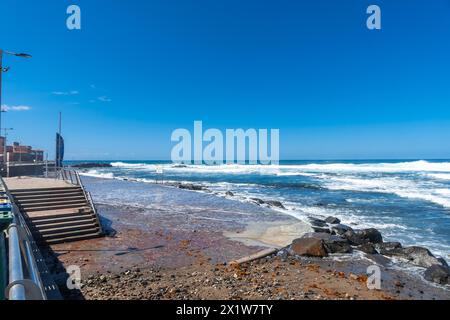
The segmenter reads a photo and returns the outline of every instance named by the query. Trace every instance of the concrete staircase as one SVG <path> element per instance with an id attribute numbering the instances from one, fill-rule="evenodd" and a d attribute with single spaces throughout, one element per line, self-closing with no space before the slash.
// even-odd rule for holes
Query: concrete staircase
<path id="1" fill-rule="evenodd" d="M 39 188 L 40 189 L 22 189 L 10 190 L 16 204 L 23 214 L 36 241 L 51 244 L 88 239 L 101 236 L 101 229 L 99 219 L 93 207 L 88 200 L 81 186 L 69 186 L 67 187 Z"/>

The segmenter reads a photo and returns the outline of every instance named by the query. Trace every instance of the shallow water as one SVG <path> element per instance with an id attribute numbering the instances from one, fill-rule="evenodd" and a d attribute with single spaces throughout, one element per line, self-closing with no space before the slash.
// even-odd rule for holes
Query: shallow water
<path id="1" fill-rule="evenodd" d="M 308 216 L 323 217 L 330 215 L 338 217 L 345 223 L 359 227 L 374 227 L 380 230 L 386 239 L 399 241 L 406 245 L 419 245 L 428 247 L 433 253 L 441 256 L 450 261 L 450 161 L 286 161 L 276 165 L 235 165 L 203 166 L 195 165 L 181 166 L 166 162 L 144 161 L 140 162 L 124 161 L 112 162 L 112 168 L 86 170 L 83 175 L 110 179 L 117 178 L 137 179 L 138 181 L 153 183 L 157 180 L 192 182 L 205 185 L 208 189 L 223 195 L 228 191 L 235 193 L 234 199 L 247 203 L 253 197 L 270 200 L 279 199 L 287 208 L 279 211 L 305 221 Z M 134 201 L 142 201 L 139 192 L 131 194 L 124 190 L 117 194 L 118 198 L 132 197 Z M 156 173 L 158 169 L 164 170 L 162 175 Z M 220 207 L 220 203 L 215 203 L 212 207 Z"/>

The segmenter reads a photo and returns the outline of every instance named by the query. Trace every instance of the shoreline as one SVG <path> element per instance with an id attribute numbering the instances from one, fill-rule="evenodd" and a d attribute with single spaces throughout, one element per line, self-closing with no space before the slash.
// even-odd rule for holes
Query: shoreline
<path id="1" fill-rule="evenodd" d="M 313 192 L 311 199 L 306 198 L 306 203 L 298 203 L 288 194 L 285 198 L 282 193 L 262 190 L 253 182 L 249 183 L 231 182 L 218 183 L 192 179 L 181 180 L 163 180 L 164 185 L 217 195 L 217 196 L 245 203 L 259 204 L 263 207 L 269 207 L 283 214 L 291 216 L 300 221 L 308 221 L 310 217 L 324 219 L 329 216 L 339 217 L 345 224 L 354 228 L 375 228 L 383 232 L 383 237 L 390 241 L 399 241 L 405 245 L 412 246 L 417 245 L 429 248 L 433 253 L 442 256 L 450 265 L 450 257 L 448 253 L 447 236 L 442 234 L 442 230 L 449 227 L 447 218 L 448 210 L 444 212 L 434 212 L 427 219 L 431 223 L 429 232 L 422 232 L 422 217 L 424 212 L 428 212 L 428 204 L 416 207 L 414 203 L 406 204 L 405 199 L 399 198 L 399 203 L 392 213 L 388 210 L 387 215 L 375 214 L 391 208 L 383 204 L 391 202 L 385 198 L 385 193 L 376 193 L 382 198 L 378 201 L 373 201 L 373 195 L 369 195 L 367 200 L 362 194 L 338 196 L 336 203 L 327 199 L 334 189 L 323 189 L 325 200 L 315 195 L 320 191 L 315 183 L 299 183 L 300 188 L 306 187 L 309 192 Z M 146 172 L 151 169 L 146 166 L 155 166 L 155 164 L 139 163 L 130 165 L 130 176 L 126 171 L 112 172 L 92 171 L 88 169 L 81 173 L 87 177 L 111 179 L 119 181 L 131 181 L 154 184 L 156 180 L 148 178 L 140 178 L 141 174 L 134 167 L 142 169 Z M 122 165 L 114 168 L 126 168 L 125 163 L 118 162 Z M 283 183 L 274 182 L 275 188 L 278 184 L 283 188 Z M 369 190 L 362 190 L 361 193 L 370 194 Z M 360 204 L 353 208 L 353 202 Z M 355 167 L 361 164 L 348 164 Z M 407 212 L 412 218 L 404 216 Z M 372 202 L 373 211 L 369 210 Z M 241 184 L 244 191 L 240 192 Z M 281 198 L 283 203 L 276 200 Z M 178 168 L 176 165 L 170 168 Z M 174 170 L 185 170 L 183 168 Z M 278 201 L 278 205 L 273 204 Z M 358 210 L 362 210 L 360 215 Z"/>
<path id="2" fill-rule="evenodd" d="M 212 208 L 201 208 L 186 215 L 190 217 L 187 222 L 180 220 L 177 203 L 175 213 L 171 213 L 171 205 L 157 213 L 153 208 L 120 207 L 101 204 L 97 206 L 105 226 L 111 233 L 111 237 L 52 246 L 45 254 L 52 265 L 51 271 L 61 285 L 67 277 L 64 270 L 68 265 L 80 263 L 82 269 L 83 287 L 79 292 L 65 292 L 65 297 L 70 299 L 91 298 L 99 299 L 122 298 L 147 298 L 156 299 L 185 298 L 189 299 L 248 298 L 272 299 L 277 298 L 270 283 L 265 281 L 271 289 L 264 294 L 249 287 L 247 282 L 258 281 L 258 275 L 276 267 L 278 274 L 274 273 L 273 278 L 280 279 L 276 287 L 285 287 L 287 291 L 281 298 L 308 299 L 303 295 L 292 294 L 296 290 L 294 284 L 300 272 L 303 280 L 297 286 L 313 286 L 318 273 L 327 281 L 317 286 L 310 298 L 328 299 L 449 299 L 450 294 L 448 290 L 425 281 L 419 277 L 391 267 L 387 261 L 377 261 L 383 269 L 383 279 L 386 287 L 375 291 L 361 288 L 361 282 L 364 278 L 368 260 L 346 255 L 332 255 L 326 258 L 271 256 L 243 265 L 245 277 L 237 275 L 226 263 L 266 248 L 263 243 L 251 240 L 271 237 L 284 226 L 291 226 L 294 218 L 275 211 L 268 212 L 284 221 L 278 221 L 272 216 L 272 221 L 251 221 L 246 215 L 237 215 L 239 219 L 246 217 L 245 221 L 234 222 L 230 219 L 220 219 L 231 212 L 222 210 L 206 212 Z M 211 282 L 211 291 L 192 293 L 185 286 L 192 273 L 198 273 L 194 278 L 207 283 Z M 230 285 L 222 281 L 209 279 L 226 279 L 231 275 L 237 281 L 231 280 L 233 287 L 239 287 L 247 293 L 239 297 L 219 295 Z M 195 199 L 199 196 L 221 198 L 211 194 L 186 191 L 159 185 L 150 187 L 168 194 L 196 194 Z M 123 282 L 132 288 L 122 288 L 127 292 L 111 294 L 105 288 L 109 287 L 119 289 Z M 164 284 L 168 291 L 158 295 L 154 291 L 156 287 Z M 182 287 L 176 295 L 171 292 L 170 282 Z M 132 296 L 124 293 L 137 289 L 142 296 Z M 343 279 L 349 280 L 348 285 L 338 288 Z M 282 240 L 277 248 L 286 247 L 286 239 Z M 299 238 L 301 234 L 296 235 L 290 227 L 291 237 Z M 127 181 L 122 183 L 135 184 L 140 183 Z M 252 205 L 259 210 L 264 211 L 262 207 Z M 98 177 L 94 183 L 102 183 Z M 174 274 L 176 283 L 170 280 Z M 294 271 L 290 266 L 298 266 Z M 325 294 L 332 291 L 337 294 Z"/>

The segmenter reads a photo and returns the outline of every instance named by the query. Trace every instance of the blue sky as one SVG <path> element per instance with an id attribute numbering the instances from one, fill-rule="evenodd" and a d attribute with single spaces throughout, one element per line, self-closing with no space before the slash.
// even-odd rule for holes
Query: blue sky
<path id="1" fill-rule="evenodd" d="M 116 0 L 28 1 L 1 0 L 0 47 L 7 50 L 31 53 L 34 58 L 27 60 L 6 56 L 3 63 L 12 69 L 3 77 L 3 103 L 11 108 L 3 116 L 3 126 L 15 128 L 10 135 L 15 140 L 48 150 L 51 158 L 54 153 L 54 135 L 59 111 L 63 112 L 63 132 L 66 142 L 66 159 L 168 159 L 173 145 L 170 141 L 171 131 L 177 128 L 192 128 L 193 120 L 202 120 L 205 128 L 280 128 L 280 157 L 286 159 L 446 158 L 450 158 L 450 0 L 345 1 L 185 0 Z M 372 32 L 366 28 L 366 7 L 377 3 L 382 9 L 382 30 Z M 66 27 L 66 7 L 71 4 L 78 4 L 82 11 L 82 31 L 69 31 Z M 13 106 L 28 106 L 31 110 L 13 111 Z"/>

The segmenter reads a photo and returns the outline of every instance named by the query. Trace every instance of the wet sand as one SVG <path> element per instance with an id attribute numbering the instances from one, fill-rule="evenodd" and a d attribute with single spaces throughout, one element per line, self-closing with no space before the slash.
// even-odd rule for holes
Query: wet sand
<path id="1" fill-rule="evenodd" d="M 52 245 L 45 253 L 48 264 L 65 298 L 72 299 L 450 299 L 449 291 L 425 282 L 416 275 L 408 274 L 391 267 L 388 262 L 378 257 L 343 257 L 342 261 L 336 261 L 334 257 L 322 258 L 268 257 L 237 267 L 226 263 L 269 247 L 281 247 L 293 237 L 300 237 L 308 228 L 296 219 L 265 208 L 250 204 L 238 204 L 234 201 L 218 198 L 213 195 L 161 186 L 152 186 L 149 206 L 113 205 L 97 204 L 103 224 L 109 235 L 103 238 L 64 244 Z M 369 290 L 365 284 L 367 266 L 377 262 L 382 270 L 382 290 Z M 77 264 L 81 269 L 82 290 L 68 290 L 65 286 L 67 276 L 66 267 Z M 124 189 L 143 188 L 139 183 L 125 182 Z M 98 202 L 98 196 L 92 188 L 94 199 Z M 210 204 L 215 202 L 214 197 L 219 203 L 216 208 Z M 98 178 L 91 183 L 105 183 Z"/>

